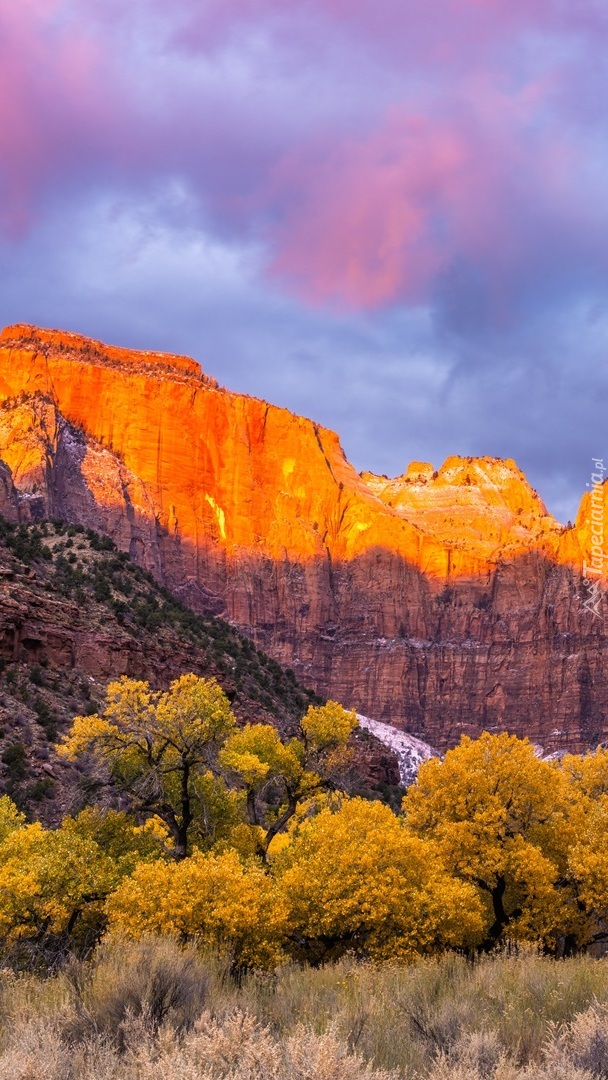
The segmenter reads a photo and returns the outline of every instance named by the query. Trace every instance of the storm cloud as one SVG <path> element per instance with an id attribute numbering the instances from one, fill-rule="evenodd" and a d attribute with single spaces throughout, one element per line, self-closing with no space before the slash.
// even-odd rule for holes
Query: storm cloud
<path id="1" fill-rule="evenodd" d="M 603 2 L 464 0 L 305 0 L 293 6 L 281 0 L 174 0 L 170 6 L 157 0 L 0 0 L 0 320 L 66 327 L 120 344 L 190 353 L 224 384 L 313 416 L 338 431 L 354 465 L 396 475 L 414 458 L 439 462 L 450 453 L 514 456 L 558 517 L 573 517 L 594 456 L 604 456 L 608 337 L 607 66 L 608 10 Z"/>

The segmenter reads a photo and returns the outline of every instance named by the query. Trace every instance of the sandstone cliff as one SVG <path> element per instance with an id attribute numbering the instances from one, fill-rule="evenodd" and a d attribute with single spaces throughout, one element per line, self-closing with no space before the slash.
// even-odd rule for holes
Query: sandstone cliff
<path id="1" fill-rule="evenodd" d="M 58 516 L 107 533 L 164 584 L 196 609 L 221 613 L 237 625 L 252 629 L 258 643 L 320 693 L 444 747 L 461 733 L 507 728 L 553 749 L 588 746 L 608 737 L 608 681 L 602 660 L 606 631 L 603 619 L 587 608 L 580 567 L 590 559 L 590 506 L 584 502 L 575 527 L 563 528 L 552 518 L 512 461 L 450 458 L 440 470 L 418 463 L 396 480 L 357 473 L 345 459 L 336 434 L 265 402 L 222 390 L 187 358 L 127 352 L 73 335 L 13 326 L 0 339 L 0 511 L 27 521 Z M 600 614 L 607 610 L 601 593 Z"/>

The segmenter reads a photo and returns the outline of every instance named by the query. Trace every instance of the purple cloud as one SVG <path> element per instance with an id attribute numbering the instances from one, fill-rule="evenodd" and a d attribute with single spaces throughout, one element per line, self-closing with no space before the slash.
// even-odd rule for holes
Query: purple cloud
<path id="1" fill-rule="evenodd" d="M 311 301 L 361 305 L 429 301 L 455 261 L 466 259 L 496 277 L 496 294 L 517 274 L 551 233 L 558 247 L 567 249 L 567 236 L 605 226 L 604 202 L 593 170 L 595 129 L 587 100 L 579 118 L 576 106 L 577 83 L 585 80 L 580 61 L 581 40 L 595 56 L 604 43 L 607 15 L 589 0 L 573 6 L 545 0 L 518 5 L 497 0 L 428 0 L 424 5 L 400 0 L 308 0 L 295 10 L 275 0 L 239 0 L 233 3 L 178 1 L 167 15 L 165 6 L 30 1 L 16 6 L 6 0 L 0 6 L 0 142 L 4 227 L 13 231 L 26 226 L 30 215 L 62 191 L 141 185 L 148 190 L 177 180 L 190 195 L 190 209 L 206 229 L 257 238 L 267 245 L 269 269 L 275 280 Z"/>
<path id="2" fill-rule="evenodd" d="M 229 367 L 231 349 L 243 349 L 253 381 L 247 388 L 269 394 L 292 371 L 284 403 L 313 411 L 305 383 L 312 368 L 324 371 L 328 398 L 345 377 L 349 350 L 359 358 L 348 409 L 334 421 L 344 430 L 357 406 L 377 411 L 352 437 L 361 465 L 370 464 L 379 431 L 388 432 L 400 467 L 399 419 L 383 424 L 382 395 L 365 392 L 365 361 L 394 404 L 400 378 L 425 382 L 410 359 L 423 351 L 428 369 L 439 367 L 426 406 L 416 389 L 420 413 L 436 408 L 442 386 L 442 424 L 455 451 L 516 453 L 508 443 L 528 375 L 532 400 L 526 405 L 535 437 L 511 436 L 545 471 L 551 422 L 541 420 L 548 387 L 553 388 L 552 410 L 573 428 L 585 411 L 573 381 L 576 362 L 596 367 L 604 324 L 608 253 L 605 187 L 608 7 L 600 0 L 303 0 L 294 6 L 279 0 L 132 0 L 0 0 L 0 226 L 4 320 L 33 317 L 74 326 L 85 309 L 88 321 L 78 328 L 126 340 L 130 316 L 134 319 L 133 345 L 153 331 L 165 346 L 197 351 L 203 328 L 213 325 L 218 355 Z M 86 247 L 90 294 L 79 308 L 83 270 L 56 274 L 60 255 L 68 269 Z M 122 278 L 125 260 L 137 268 L 139 284 L 129 278 L 129 303 L 123 310 L 111 289 Z M 188 277 L 175 289 L 171 244 L 188 247 Z M 192 254 L 198 249 L 223 253 L 218 285 Z M 506 401 L 500 444 L 480 412 Z M 157 261 L 161 249 L 172 273 L 144 271 L 144 254 Z M 274 333 L 281 376 L 266 379 Z M 243 289 L 224 283 L 225 266 L 243 275 Z M 427 328 L 424 346 L 411 328 L 419 315 Z M 551 469 L 566 468 L 554 448 Z M 421 420 L 415 438 L 425 440 L 428 426 Z M 586 389 L 600 377 L 588 371 Z M 208 313 L 202 327 L 196 304 Z"/>

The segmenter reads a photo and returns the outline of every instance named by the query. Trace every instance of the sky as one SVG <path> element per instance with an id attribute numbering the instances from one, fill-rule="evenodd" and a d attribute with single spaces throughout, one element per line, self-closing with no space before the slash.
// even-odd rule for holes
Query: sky
<path id="1" fill-rule="evenodd" d="M 0 0 L 0 323 L 28 322 L 77 331 L 115 344 L 189 354 L 226 387 L 265 398 L 338 430 L 347 456 L 357 468 L 398 476 L 412 459 L 440 463 L 451 454 L 513 457 L 559 520 L 573 519 L 596 457 L 608 459 L 606 421 L 608 398 L 608 4 L 603 0 L 199 0 Z"/>

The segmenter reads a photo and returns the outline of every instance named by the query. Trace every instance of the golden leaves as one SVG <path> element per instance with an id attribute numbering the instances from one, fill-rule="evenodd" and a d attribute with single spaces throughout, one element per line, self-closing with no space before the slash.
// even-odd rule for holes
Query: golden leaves
<path id="1" fill-rule="evenodd" d="M 528 742 L 505 734 L 466 738 L 444 757 L 424 763 L 398 817 L 389 807 L 332 791 L 346 757 L 354 716 L 335 703 L 307 710 L 299 739 L 282 740 L 275 728 L 255 723 L 238 730 L 227 699 L 216 682 L 189 675 L 175 681 L 166 694 L 153 693 L 146 683 L 123 679 L 111 685 L 103 716 L 77 717 L 61 748 L 69 756 L 91 751 L 110 765 L 147 820 L 142 824 L 124 814 L 89 809 L 54 831 L 28 824 L 8 798 L 0 799 L 0 935 L 8 941 L 50 933 L 72 933 L 85 909 L 99 932 L 108 917 L 114 930 L 136 937 L 149 933 L 167 933 L 229 951 L 236 966 L 270 968 L 287 955 L 316 962 L 350 952 L 377 959 L 406 958 L 447 948 L 491 945 L 503 937 L 536 942 L 556 951 L 567 941 L 583 946 L 601 938 L 608 916 L 608 751 L 543 762 Z"/>
<path id="2" fill-rule="evenodd" d="M 194 939 L 208 946 L 228 949 L 236 966 L 273 967 L 281 958 L 284 933 L 284 909 L 275 882 L 254 860 L 241 860 L 234 850 L 219 853 L 197 853 L 180 863 L 141 866 L 118 888 L 107 904 L 111 928 L 132 937 L 166 933 L 176 935 L 182 940 Z"/>
<path id="3" fill-rule="evenodd" d="M 409 956 L 451 944 L 471 943 L 482 929 L 482 910 L 474 890 L 446 872 L 437 846 L 411 834 L 387 806 L 358 799 L 345 800 L 337 813 L 327 809 L 296 827 L 288 847 L 276 858 L 278 882 L 288 906 L 288 919 L 294 937 L 307 943 L 308 948 L 326 951 L 332 958 L 351 948 L 374 957 Z"/>
<path id="4" fill-rule="evenodd" d="M 349 736 L 357 724 L 355 711 L 347 711 L 339 704 L 330 700 L 321 706 L 310 706 L 301 722 L 302 729 L 307 740 L 318 750 L 336 749 L 345 746 Z"/>

